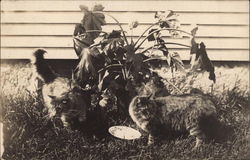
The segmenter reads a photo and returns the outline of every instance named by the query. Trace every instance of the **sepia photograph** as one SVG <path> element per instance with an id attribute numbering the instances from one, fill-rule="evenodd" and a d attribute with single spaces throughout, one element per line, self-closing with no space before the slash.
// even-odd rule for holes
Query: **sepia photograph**
<path id="1" fill-rule="evenodd" d="M 214 159 L 223 160 L 250 160 L 250 95 L 249 12 L 249 0 L 101 0 L 97 1 L 85 0 L 1 0 L 1 9 L 0 96 L 0 160 L 189 160 L 210 160 Z"/>

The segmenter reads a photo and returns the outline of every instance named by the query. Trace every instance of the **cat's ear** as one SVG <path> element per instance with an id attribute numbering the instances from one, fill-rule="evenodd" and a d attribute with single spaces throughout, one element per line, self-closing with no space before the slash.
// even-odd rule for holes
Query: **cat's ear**
<path id="1" fill-rule="evenodd" d="M 51 98 L 51 99 L 55 99 L 57 97 L 55 96 L 49 95 L 47 96 Z"/>
<path id="2" fill-rule="evenodd" d="M 154 98 L 154 94 L 152 93 L 147 97 L 148 99 L 149 100 L 155 99 Z"/>

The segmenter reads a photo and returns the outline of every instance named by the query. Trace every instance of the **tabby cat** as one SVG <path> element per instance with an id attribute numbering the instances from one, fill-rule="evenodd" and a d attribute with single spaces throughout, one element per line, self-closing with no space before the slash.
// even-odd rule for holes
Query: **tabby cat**
<path id="1" fill-rule="evenodd" d="M 35 71 L 39 74 L 40 78 L 44 83 L 42 87 L 42 94 L 45 105 L 47 108 L 49 117 L 52 118 L 57 117 L 55 118 L 60 118 L 66 128 L 67 127 L 71 126 L 75 121 L 82 122 L 86 120 L 87 114 L 87 109 L 90 104 L 90 95 L 86 92 L 72 79 L 60 76 L 55 73 L 46 62 L 44 59 L 44 54 L 47 52 L 43 49 L 37 49 L 33 54 L 33 64 L 35 67 Z"/>
<path id="2" fill-rule="evenodd" d="M 188 131 L 190 135 L 196 137 L 196 143 L 195 148 L 199 147 L 201 143 L 207 138 L 210 132 L 206 127 L 213 125 L 218 122 L 216 116 L 216 111 L 215 104 L 206 96 L 201 94 L 197 94 L 176 95 L 172 95 L 161 97 L 151 98 L 148 96 L 136 96 L 131 102 L 129 108 L 129 113 L 133 121 L 143 130 L 149 134 L 148 140 L 148 144 L 154 143 L 155 137 L 157 137 L 162 130 L 160 129 L 164 128 L 167 129 L 167 132 L 178 131 Z"/>

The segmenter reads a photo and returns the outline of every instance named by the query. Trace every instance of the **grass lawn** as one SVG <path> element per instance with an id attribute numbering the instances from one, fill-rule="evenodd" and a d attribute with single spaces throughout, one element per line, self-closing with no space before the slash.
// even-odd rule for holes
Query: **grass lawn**
<path id="1" fill-rule="evenodd" d="M 217 78 L 217 84 L 213 86 L 213 91 L 202 87 L 203 81 L 199 80 L 200 85 L 192 80 L 184 82 L 180 77 L 180 87 L 184 89 L 188 87 L 186 84 L 197 87 L 198 86 L 205 91 L 209 90 L 217 105 L 217 110 L 221 121 L 232 127 L 235 134 L 223 143 L 210 142 L 203 145 L 199 151 L 192 151 L 195 141 L 194 137 L 180 137 L 172 140 L 166 139 L 152 146 L 147 146 L 147 138 L 145 134 L 140 139 L 127 141 L 115 138 L 110 135 L 108 135 L 101 139 L 97 139 L 92 136 L 86 136 L 83 132 L 77 131 L 67 130 L 63 128 L 56 128 L 51 124 L 46 115 L 40 96 L 36 94 L 34 87 L 34 78 L 31 70 L 29 64 L 17 64 L 15 65 L 3 65 L 1 69 L 1 120 L 4 124 L 5 151 L 3 157 L 7 160 L 18 160 L 22 159 L 27 160 L 32 159 L 36 160 L 41 159 L 49 160 L 53 159 L 64 160 L 64 159 L 73 160 L 83 159 L 94 160 L 105 159 L 109 160 L 114 159 L 118 160 L 133 159 L 143 160 L 153 159 L 157 160 L 166 159 L 239 159 L 250 159 L 250 117 L 249 94 L 249 70 L 236 68 L 232 69 L 217 68 L 216 72 Z M 129 118 L 119 118 L 119 120 L 109 116 L 111 125 L 128 125 L 135 127 Z M 236 71 L 237 75 L 231 72 Z"/>

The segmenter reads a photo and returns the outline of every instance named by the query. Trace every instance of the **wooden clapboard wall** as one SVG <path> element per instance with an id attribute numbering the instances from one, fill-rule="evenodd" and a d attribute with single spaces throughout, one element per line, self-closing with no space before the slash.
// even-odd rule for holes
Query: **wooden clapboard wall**
<path id="1" fill-rule="evenodd" d="M 208 49 L 208 54 L 211 59 L 215 61 L 249 61 L 249 2 L 247 1 L 170 1 L 101 1 L 97 2 L 91 1 L 1 1 L 1 59 L 29 59 L 34 48 L 42 47 L 49 51 L 45 58 L 52 59 L 75 59 L 77 58 L 74 52 L 73 47 L 72 36 L 75 24 L 81 21 L 83 14 L 78 7 L 82 3 L 90 8 L 96 3 L 101 3 L 105 8 L 104 10 L 118 19 L 126 31 L 128 28 L 126 24 L 133 20 L 138 20 L 140 24 L 134 31 L 133 36 L 136 40 L 142 31 L 155 21 L 154 17 L 155 11 L 173 10 L 179 14 L 182 29 L 188 31 L 191 29 L 191 24 L 197 24 L 199 28 L 197 33 L 198 37 L 197 40 L 205 42 Z M 168 46 L 172 49 L 180 53 L 183 59 L 188 59 L 189 55 L 189 49 L 184 47 L 174 46 Z M 106 16 L 107 25 L 102 28 L 106 31 L 110 31 L 114 29 L 120 29 L 110 17 Z M 168 38 L 168 41 L 183 43 L 189 45 L 189 37 L 184 37 L 181 39 L 176 39 Z"/>

